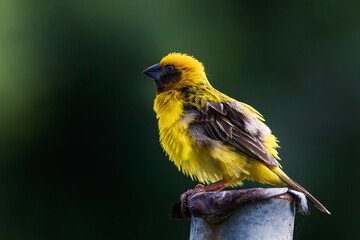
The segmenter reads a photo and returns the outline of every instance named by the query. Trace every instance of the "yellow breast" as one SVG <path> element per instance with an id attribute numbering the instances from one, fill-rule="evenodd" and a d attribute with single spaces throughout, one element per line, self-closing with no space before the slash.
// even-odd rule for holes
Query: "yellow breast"
<path id="1" fill-rule="evenodd" d="M 191 139 L 187 129 L 187 124 L 181 123 L 180 119 L 183 114 L 183 104 L 180 98 L 181 97 L 177 91 L 167 91 L 169 92 L 162 93 L 157 96 L 154 103 L 154 109 L 157 115 L 159 128 L 160 138 L 160 142 L 163 148 L 169 156 L 170 160 L 173 161 L 180 171 L 182 165 L 183 167 L 190 158 L 191 146 Z M 182 168 L 185 174 L 189 174 L 189 173 Z"/>

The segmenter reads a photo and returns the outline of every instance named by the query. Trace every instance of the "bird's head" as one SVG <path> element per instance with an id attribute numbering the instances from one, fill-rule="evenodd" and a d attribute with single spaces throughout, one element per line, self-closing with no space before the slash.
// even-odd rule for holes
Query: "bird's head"
<path id="1" fill-rule="evenodd" d="M 181 89 L 182 87 L 194 85 L 201 83 L 208 83 L 205 73 L 203 64 L 197 60 L 193 57 L 186 54 L 178 53 L 171 53 L 166 56 L 162 58 L 159 64 L 156 64 L 144 70 L 143 73 L 153 79 L 154 79 L 156 86 L 158 94 L 170 90 Z"/>

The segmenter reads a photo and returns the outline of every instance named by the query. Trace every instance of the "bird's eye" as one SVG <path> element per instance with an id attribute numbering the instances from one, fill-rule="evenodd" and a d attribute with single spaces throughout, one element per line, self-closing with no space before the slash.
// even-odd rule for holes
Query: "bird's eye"
<path id="1" fill-rule="evenodd" d="M 167 69 L 169 71 L 174 69 L 174 66 L 172 65 L 167 65 L 166 67 L 166 71 Z"/>

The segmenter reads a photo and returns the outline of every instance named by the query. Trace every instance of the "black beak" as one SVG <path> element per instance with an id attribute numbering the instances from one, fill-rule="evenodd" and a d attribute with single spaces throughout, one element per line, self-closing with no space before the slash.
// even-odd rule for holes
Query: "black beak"
<path id="1" fill-rule="evenodd" d="M 162 67 L 158 64 L 156 64 L 144 70 L 143 73 L 153 79 L 159 81 L 162 75 Z"/>

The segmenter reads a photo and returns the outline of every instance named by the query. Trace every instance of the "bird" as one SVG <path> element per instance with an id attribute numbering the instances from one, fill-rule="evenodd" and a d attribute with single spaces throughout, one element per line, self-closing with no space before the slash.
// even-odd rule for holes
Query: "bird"
<path id="1" fill-rule="evenodd" d="M 203 64 L 192 56 L 184 53 L 173 52 L 162 58 L 160 62 L 145 69 L 143 73 L 155 81 L 156 95 L 153 107 L 158 121 L 160 143 L 169 158 L 184 175 L 189 176 L 192 180 L 200 182 L 195 188 L 182 195 L 181 200 L 185 206 L 188 195 L 202 191 L 218 191 L 228 187 L 241 186 L 244 179 L 280 187 L 285 187 L 302 192 L 320 211 L 330 214 L 324 205 L 314 197 L 304 188 L 285 174 L 280 164 L 277 148 L 279 147 L 277 138 L 273 135 L 270 129 L 264 122 L 264 118 L 259 112 L 249 105 L 234 99 L 215 89 L 208 81 Z"/>

